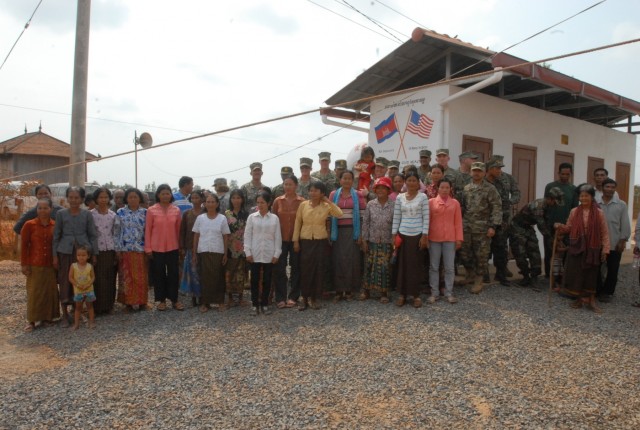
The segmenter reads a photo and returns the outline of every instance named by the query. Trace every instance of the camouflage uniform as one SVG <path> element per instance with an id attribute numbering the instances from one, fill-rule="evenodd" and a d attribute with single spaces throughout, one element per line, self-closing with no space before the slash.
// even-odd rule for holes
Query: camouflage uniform
<path id="1" fill-rule="evenodd" d="M 508 235 L 508 230 L 511 219 L 511 204 L 509 198 L 509 191 L 505 188 L 505 184 L 497 178 L 493 183 L 485 178 L 485 181 L 496 189 L 500 197 L 501 203 L 501 221 L 499 224 L 500 228 L 497 229 L 495 234 L 491 241 L 491 254 L 493 254 L 493 263 L 497 270 L 496 277 L 500 276 L 506 268 L 508 260 L 508 247 L 507 243 Z"/>
<path id="2" fill-rule="evenodd" d="M 525 278 L 532 277 L 534 278 L 541 274 L 541 257 L 538 240 L 533 226 L 536 225 L 543 236 L 546 240 L 550 240 L 551 233 L 545 219 L 545 213 L 547 206 L 545 199 L 541 198 L 533 201 L 529 203 L 521 209 L 519 213 L 515 215 L 512 221 L 511 247 L 518 267 L 522 274 Z"/>
<path id="3" fill-rule="evenodd" d="M 338 180 L 336 175 L 333 171 L 329 171 L 325 176 L 320 171 L 316 171 L 311 174 L 311 178 L 312 177 L 324 183 L 327 188 L 327 195 L 332 191 L 336 190 L 338 187 Z"/>
<path id="4" fill-rule="evenodd" d="M 479 277 L 485 272 L 490 252 L 490 240 L 487 236 L 488 229 L 500 226 L 502 219 L 502 206 L 500 196 L 496 190 L 490 183 L 484 181 L 478 185 L 472 182 L 464 187 L 461 198 L 462 202 L 464 240 L 461 249 L 461 260 L 468 274 L 475 272 Z"/>
<path id="5" fill-rule="evenodd" d="M 257 195 L 263 186 L 262 183 L 256 186 L 251 182 L 242 185 L 241 190 L 244 196 L 244 208 L 247 213 L 251 213 L 251 212 L 256 205 L 256 201 Z"/>
<path id="6" fill-rule="evenodd" d="M 272 188 L 272 202 L 276 198 L 285 194 L 284 190 L 283 183 L 280 183 Z"/>
<path id="7" fill-rule="evenodd" d="M 472 178 L 470 174 L 468 173 L 462 172 L 458 170 L 458 174 L 456 180 L 453 184 L 454 188 L 454 194 L 456 192 L 455 191 L 460 192 L 464 189 L 465 186 L 472 182 Z"/>
<path id="8" fill-rule="evenodd" d="M 431 167 L 428 167 L 424 169 L 423 170 L 422 166 L 418 166 L 418 175 L 423 184 L 427 185 L 431 183 L 430 174 L 431 176 Z"/>

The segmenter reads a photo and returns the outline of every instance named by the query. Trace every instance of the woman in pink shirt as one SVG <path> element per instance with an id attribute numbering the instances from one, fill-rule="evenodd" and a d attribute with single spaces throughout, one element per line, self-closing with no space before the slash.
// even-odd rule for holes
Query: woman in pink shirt
<path id="1" fill-rule="evenodd" d="M 441 256 L 444 263 L 445 294 L 449 303 L 456 303 L 457 299 L 453 294 L 455 251 L 460 249 L 463 239 L 462 215 L 459 202 L 451 197 L 452 185 L 450 179 L 444 178 L 439 183 L 437 196 L 429 200 L 429 211 L 430 215 L 429 230 L 429 245 L 430 261 L 429 280 L 431 288 L 431 295 L 427 302 L 432 304 L 437 301 L 439 293 L 439 271 Z"/>
<path id="2" fill-rule="evenodd" d="M 166 310 L 166 299 L 170 300 L 175 310 L 183 310 L 184 306 L 178 300 L 179 274 L 178 270 L 179 264 L 179 237 L 181 218 L 181 210 L 172 204 L 174 199 L 170 186 L 162 183 L 157 189 L 155 195 L 156 203 L 147 210 L 145 232 L 145 252 L 151 259 L 151 270 L 154 288 L 155 301 L 159 302 L 156 308 L 160 311 Z"/>

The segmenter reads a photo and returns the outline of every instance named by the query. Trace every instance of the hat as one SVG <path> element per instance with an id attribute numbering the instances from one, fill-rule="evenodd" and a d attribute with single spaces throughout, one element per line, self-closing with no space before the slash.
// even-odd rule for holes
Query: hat
<path id="1" fill-rule="evenodd" d="M 300 158 L 300 167 L 306 166 L 307 167 L 311 168 L 313 163 L 313 160 L 309 158 L 305 157 L 301 157 L 303 158 Z"/>
<path id="2" fill-rule="evenodd" d="M 283 166 L 281 169 L 281 175 L 284 175 L 293 174 L 293 168 L 288 166 Z"/>
<path id="3" fill-rule="evenodd" d="M 449 155 L 449 149 L 445 148 L 440 148 L 442 149 L 437 149 L 436 154 L 436 156 L 441 155 Z"/>
<path id="4" fill-rule="evenodd" d="M 505 166 L 503 162 L 504 156 L 500 155 L 494 155 L 496 154 L 492 155 L 487 164 L 491 164 L 491 167 L 503 167 Z"/>
<path id="5" fill-rule="evenodd" d="M 429 150 L 420 150 L 419 155 L 421 157 L 426 157 L 430 158 L 432 154 L 433 153 Z"/>
<path id="6" fill-rule="evenodd" d="M 388 167 L 389 163 L 389 161 L 384 157 L 379 157 L 375 159 L 375 164 L 384 167 Z"/>
<path id="7" fill-rule="evenodd" d="M 545 197 L 555 199 L 558 205 L 562 205 L 564 200 L 563 198 L 564 194 L 562 190 L 558 187 L 552 187 L 545 195 Z"/>
<path id="8" fill-rule="evenodd" d="M 393 160 L 389 161 L 389 168 L 395 168 L 399 169 L 400 166 L 400 162 L 397 160 Z"/>
<path id="9" fill-rule="evenodd" d="M 262 163 L 258 162 L 253 162 L 255 163 L 251 163 L 250 168 L 250 169 L 252 172 L 257 169 L 262 169 Z"/>
<path id="10" fill-rule="evenodd" d="M 471 166 L 470 170 L 480 170 L 485 171 L 485 164 L 481 162 L 474 162 Z"/>
<path id="11" fill-rule="evenodd" d="M 330 161 L 331 159 L 331 153 L 329 152 L 322 152 L 318 154 L 320 162 L 321 161 L 325 160 Z"/>
<path id="12" fill-rule="evenodd" d="M 479 157 L 480 156 L 472 151 L 467 151 L 462 153 L 461 153 L 459 157 L 461 159 L 469 158 L 476 159 L 476 161 Z"/>
<path id="13" fill-rule="evenodd" d="M 227 185 L 227 181 L 226 178 L 215 178 L 214 181 L 213 186 L 225 185 L 225 186 Z"/>
<path id="14" fill-rule="evenodd" d="M 380 186 L 384 186 L 388 188 L 390 190 L 392 190 L 391 181 L 392 180 L 388 177 L 382 177 L 375 180 L 373 188 L 375 190 L 376 187 Z"/>
<path id="15" fill-rule="evenodd" d="M 346 160 L 342 159 L 340 159 L 335 161 L 335 169 L 345 169 L 347 168 L 347 164 Z"/>

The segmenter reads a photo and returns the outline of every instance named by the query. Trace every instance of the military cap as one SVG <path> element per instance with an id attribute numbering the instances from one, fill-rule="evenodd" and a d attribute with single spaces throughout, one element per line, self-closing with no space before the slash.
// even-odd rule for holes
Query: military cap
<path id="1" fill-rule="evenodd" d="M 426 157 L 431 158 L 432 152 L 430 150 L 426 149 L 427 150 L 420 150 L 419 155 L 422 159 L 422 157 Z"/>
<path id="2" fill-rule="evenodd" d="M 384 157 L 377 157 L 375 161 L 375 164 L 383 167 L 388 167 L 389 163 L 389 161 Z"/>
<path id="3" fill-rule="evenodd" d="M 330 161 L 331 159 L 331 153 L 329 152 L 322 152 L 318 154 L 320 162 L 321 161 L 326 160 Z"/>
<path id="4" fill-rule="evenodd" d="M 481 162 L 474 162 L 471 166 L 470 170 L 480 170 L 485 171 L 485 164 Z"/>
<path id="5" fill-rule="evenodd" d="M 281 175 L 289 174 L 293 174 L 293 168 L 288 166 L 283 166 L 281 169 Z"/>
<path id="6" fill-rule="evenodd" d="M 225 186 L 227 185 L 227 182 L 226 178 L 217 178 L 213 180 L 215 181 L 214 182 L 213 187 L 222 185 Z"/>
<path id="7" fill-rule="evenodd" d="M 441 148 L 436 150 L 436 156 L 441 155 L 449 155 L 449 149 L 445 148 Z"/>
<path id="8" fill-rule="evenodd" d="M 300 167 L 304 167 L 305 166 L 311 168 L 313 163 L 313 160 L 309 158 L 305 157 L 301 157 L 303 158 L 300 158 Z"/>
<path id="9" fill-rule="evenodd" d="M 347 168 L 347 164 L 346 160 L 342 159 L 340 159 L 335 161 L 335 169 L 345 169 Z"/>
<path id="10" fill-rule="evenodd" d="M 479 157 L 480 156 L 472 151 L 467 151 L 462 153 L 461 153 L 459 157 L 461 159 L 469 158 L 476 159 L 476 161 Z"/>
<path id="11" fill-rule="evenodd" d="M 488 163 L 487 162 L 487 166 L 488 168 L 490 163 L 492 167 L 503 167 L 505 166 L 503 162 L 504 156 L 500 155 L 492 155 Z"/>
<path id="12" fill-rule="evenodd" d="M 558 187 L 552 187 L 545 195 L 545 197 L 555 199 L 558 205 L 563 205 L 564 195 L 563 191 Z"/>
<path id="13" fill-rule="evenodd" d="M 251 171 L 253 171 L 257 169 L 262 169 L 262 163 L 258 162 L 253 162 L 255 163 L 251 163 L 250 168 Z"/>
<path id="14" fill-rule="evenodd" d="M 389 168 L 395 168 L 399 169 L 400 166 L 400 162 L 397 160 L 393 160 L 389 161 Z"/>

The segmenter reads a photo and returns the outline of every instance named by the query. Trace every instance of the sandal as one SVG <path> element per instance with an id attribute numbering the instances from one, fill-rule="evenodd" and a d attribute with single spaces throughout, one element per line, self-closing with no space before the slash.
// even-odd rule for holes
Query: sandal
<path id="1" fill-rule="evenodd" d="M 388 304 L 389 302 L 389 298 L 386 296 L 384 296 L 380 298 L 380 303 L 383 304 Z"/>
<path id="2" fill-rule="evenodd" d="M 199 311 L 202 313 L 205 313 L 209 311 L 209 309 L 206 305 L 202 305 L 199 307 Z"/>
<path id="3" fill-rule="evenodd" d="M 161 302 L 156 306 L 156 309 L 159 311 L 165 311 L 167 309 L 166 304 L 167 303 Z"/>
<path id="4" fill-rule="evenodd" d="M 401 307 L 405 305 L 406 300 L 405 296 L 400 296 L 397 300 L 395 304 L 397 305 L 395 306 Z"/>
<path id="5" fill-rule="evenodd" d="M 283 301 L 279 301 L 281 302 L 278 302 L 276 306 L 278 309 L 282 309 L 286 307 L 287 307 L 285 302 Z"/>
<path id="6" fill-rule="evenodd" d="M 422 300 L 419 298 L 414 298 L 413 305 L 414 308 L 418 308 L 422 307 Z"/>
<path id="7" fill-rule="evenodd" d="M 307 309 L 307 303 L 305 299 L 300 299 L 300 301 L 298 303 L 298 309 L 299 311 L 303 311 Z"/>
<path id="8" fill-rule="evenodd" d="M 583 303 L 581 299 L 578 299 L 570 304 L 570 307 L 576 309 L 580 309 L 583 307 Z"/>
<path id="9" fill-rule="evenodd" d="M 364 301 L 369 299 L 369 295 L 368 291 L 365 291 L 360 294 L 359 299 L 360 301 Z"/>
<path id="10" fill-rule="evenodd" d="M 594 304 L 590 303 L 588 305 L 587 303 L 587 308 L 597 314 L 602 314 L 603 312 L 601 308 Z"/>
<path id="11" fill-rule="evenodd" d="M 29 324 L 25 326 L 24 331 L 28 333 L 33 331 L 35 329 L 35 325 L 33 323 L 29 323 Z"/>
<path id="12" fill-rule="evenodd" d="M 296 306 L 296 302 L 293 300 L 291 299 L 287 300 L 285 307 L 286 306 L 288 308 L 292 308 Z"/>
<path id="13" fill-rule="evenodd" d="M 184 309 L 184 305 L 180 302 L 174 302 L 172 308 L 179 311 L 183 311 Z"/>

